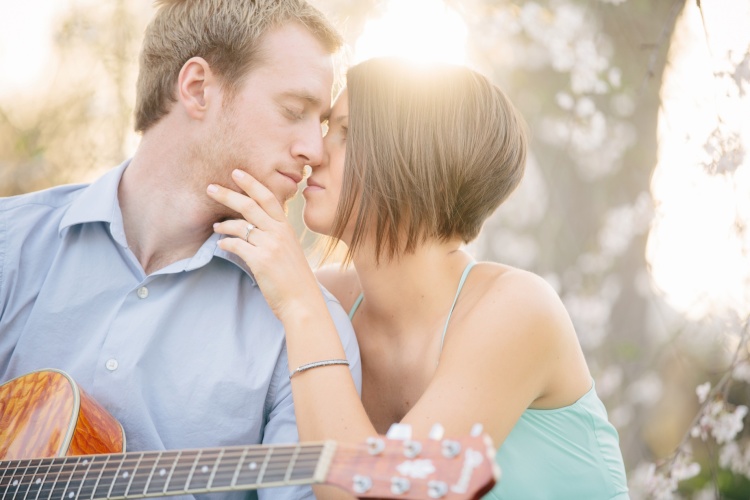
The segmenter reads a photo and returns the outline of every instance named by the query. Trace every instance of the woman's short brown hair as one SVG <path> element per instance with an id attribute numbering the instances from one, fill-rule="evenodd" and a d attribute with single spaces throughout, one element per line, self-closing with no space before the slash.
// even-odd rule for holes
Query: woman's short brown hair
<path id="1" fill-rule="evenodd" d="M 349 261 L 365 236 L 374 231 L 377 260 L 384 255 L 391 258 L 414 251 L 417 245 L 431 238 L 446 240 L 456 237 L 468 242 L 476 238 L 485 220 L 504 201 L 520 182 L 525 168 L 527 140 L 525 124 L 519 114 L 501 90 L 482 75 L 465 67 L 449 65 L 421 66 L 390 58 L 375 58 L 352 67 L 347 74 L 349 112 L 345 168 L 341 196 L 331 234 L 335 240 L 340 239 L 357 204 L 356 223 L 345 261 Z"/>
<path id="2" fill-rule="evenodd" d="M 308 29 L 330 53 L 336 52 L 342 44 L 342 38 L 321 12 L 303 0 L 156 0 L 158 10 L 146 29 L 141 53 L 136 95 L 135 118 L 135 131 L 144 132 L 167 114 L 175 100 L 175 87 L 180 70 L 186 61 L 193 57 L 202 57 L 222 79 L 222 84 L 230 97 L 239 87 L 243 79 L 262 56 L 274 56 L 257 53 L 263 35 L 270 29 L 289 22 L 297 22 Z"/>

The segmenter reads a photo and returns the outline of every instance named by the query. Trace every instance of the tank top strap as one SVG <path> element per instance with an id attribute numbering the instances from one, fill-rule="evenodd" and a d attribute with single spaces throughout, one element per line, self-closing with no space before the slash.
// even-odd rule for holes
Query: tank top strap
<path id="1" fill-rule="evenodd" d="M 440 350 L 442 351 L 444 340 L 451 317 L 461 291 L 468 275 L 470 271 L 477 262 L 472 260 L 465 268 L 460 279 L 457 290 L 446 321 L 441 339 Z M 352 306 L 348 314 L 350 321 L 353 320 L 354 315 L 364 298 L 363 292 L 361 292 Z"/>
<path id="2" fill-rule="evenodd" d="M 461 291 L 463 287 L 467 277 L 470 271 L 476 263 L 473 259 L 465 268 L 459 282 L 459 284 L 445 324 L 441 339 L 440 348 L 440 352 L 442 352 L 445 337 L 450 320 Z"/>
<path id="3" fill-rule="evenodd" d="M 363 292 L 361 292 L 358 297 L 355 301 L 349 312 L 349 316 L 350 322 L 353 318 L 353 317 L 361 303 L 364 297 Z"/>

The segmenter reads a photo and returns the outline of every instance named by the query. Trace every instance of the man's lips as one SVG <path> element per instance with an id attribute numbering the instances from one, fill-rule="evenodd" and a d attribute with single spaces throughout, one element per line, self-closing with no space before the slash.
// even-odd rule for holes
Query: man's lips
<path id="1" fill-rule="evenodd" d="M 303 177 L 301 173 L 297 172 L 278 172 L 281 174 L 291 179 L 295 184 L 298 184 L 302 181 Z"/>

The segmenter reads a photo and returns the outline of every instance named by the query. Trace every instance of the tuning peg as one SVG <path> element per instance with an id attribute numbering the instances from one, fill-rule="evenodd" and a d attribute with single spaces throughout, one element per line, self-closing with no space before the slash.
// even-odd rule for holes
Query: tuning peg
<path id="1" fill-rule="evenodd" d="M 407 440 L 411 439 L 412 433 L 412 429 L 410 424 L 393 423 L 390 427 L 386 435 L 387 438 L 394 440 Z"/>
<path id="2" fill-rule="evenodd" d="M 429 438 L 438 441 L 444 438 L 444 427 L 439 423 L 435 423 L 432 427 L 429 433 Z"/>
<path id="3" fill-rule="evenodd" d="M 378 437 L 369 437 L 366 442 L 368 448 L 368 452 L 372 455 L 377 455 L 381 453 L 385 448 L 385 444 L 384 440 Z"/>
<path id="4" fill-rule="evenodd" d="M 422 450 L 422 445 L 419 441 L 407 440 L 404 443 L 404 454 L 406 457 L 411 459 L 414 458 L 420 454 Z"/>
<path id="5" fill-rule="evenodd" d="M 480 423 L 475 423 L 472 427 L 470 433 L 471 437 L 476 437 L 480 436 L 483 432 L 483 425 Z"/>
<path id="6" fill-rule="evenodd" d="M 428 497 L 436 499 L 441 498 L 447 495 L 448 491 L 448 486 L 445 482 L 441 481 L 437 481 L 433 480 L 428 482 Z"/>
<path id="7" fill-rule="evenodd" d="M 353 479 L 353 491 L 358 494 L 362 494 L 365 493 L 371 489 L 373 484 L 371 477 L 360 475 L 355 475 Z"/>
<path id="8" fill-rule="evenodd" d="M 408 479 L 401 477 L 393 477 L 391 481 L 391 492 L 396 495 L 400 495 L 408 492 L 411 486 L 410 482 Z"/>
<path id="9" fill-rule="evenodd" d="M 449 458 L 453 458 L 458 455 L 461 451 L 461 445 L 458 441 L 450 440 L 444 440 L 442 443 L 442 452 L 444 457 Z"/>

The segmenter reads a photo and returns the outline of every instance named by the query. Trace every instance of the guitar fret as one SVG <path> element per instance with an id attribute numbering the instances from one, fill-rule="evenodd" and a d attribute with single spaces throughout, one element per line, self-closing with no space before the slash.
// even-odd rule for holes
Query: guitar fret
<path id="1" fill-rule="evenodd" d="M 240 459 L 244 456 L 245 449 L 237 447 L 222 450 L 216 462 L 214 469 L 207 485 L 207 488 L 215 489 L 220 488 L 226 490 L 233 488 L 233 481 Z"/>
<path id="2" fill-rule="evenodd" d="M 236 486 L 238 477 L 239 475 L 245 458 L 248 453 L 249 449 L 245 447 L 239 460 L 230 485 L 233 489 Z"/>
<path id="3" fill-rule="evenodd" d="M 296 446 L 293 454 L 290 460 L 284 478 L 284 482 L 288 482 L 291 476 L 297 457 L 298 456 L 300 451 L 300 447 Z"/>
<path id="4" fill-rule="evenodd" d="M 47 462 L 44 467 L 40 467 L 37 473 L 37 477 L 33 479 L 34 486 L 33 489 L 36 492 L 33 498 L 37 499 L 42 498 L 48 498 L 51 496 L 54 484 L 54 481 L 48 481 L 47 479 L 50 474 L 59 476 L 60 470 L 57 469 L 61 466 L 59 462 Z"/>
<path id="5" fill-rule="evenodd" d="M 5 499 L 7 494 L 12 492 L 14 496 L 21 485 L 22 475 L 32 461 L 30 460 L 25 460 L 18 462 L 17 466 L 9 470 L 10 474 L 4 477 L 2 486 L 4 491 L 2 499 Z M 12 496 L 7 498 L 13 498 Z"/>
<path id="6" fill-rule="evenodd" d="M 186 480 L 184 490 L 187 491 L 190 489 L 190 483 L 193 476 L 198 463 L 200 460 L 201 455 L 202 451 L 198 451 L 198 452 L 190 470 L 190 471 Z"/>
<path id="7" fill-rule="evenodd" d="M 25 480 L 26 475 L 28 474 L 29 468 L 33 462 L 33 460 L 29 460 L 22 468 L 18 468 L 20 469 L 15 477 L 14 482 L 16 482 L 16 486 L 14 488 L 14 497 L 21 498 L 25 493 L 28 488 L 28 484 Z"/>
<path id="8" fill-rule="evenodd" d="M 54 480 L 48 484 L 49 492 L 45 498 L 42 494 L 47 487 L 42 488 L 40 494 L 43 498 L 52 499 L 59 483 L 58 483 L 60 476 L 65 468 L 66 467 L 68 458 L 66 457 L 54 465 L 58 465 L 59 468 L 56 475 Z"/>
<path id="9" fill-rule="evenodd" d="M 261 465 L 259 463 L 259 459 L 262 457 L 257 450 L 249 449 L 244 461 L 239 470 L 238 477 L 235 484 L 242 487 L 245 487 L 258 484 L 257 480 Z"/>
<path id="10" fill-rule="evenodd" d="M 164 486 L 163 492 L 166 493 L 168 490 L 171 479 L 180 458 L 182 454 L 181 450 L 180 452 L 178 452 L 168 476 L 167 477 Z"/>
<path id="11" fill-rule="evenodd" d="M 256 481 L 256 484 L 262 484 L 263 479 L 269 462 L 274 450 L 272 446 L 267 452 Z"/>
<path id="12" fill-rule="evenodd" d="M 92 489 L 91 495 L 90 499 L 93 500 L 96 496 L 102 478 L 109 462 L 110 457 L 108 454 L 105 458 L 104 462 L 98 476 Z"/>
<path id="13" fill-rule="evenodd" d="M 197 450 L 185 450 L 180 455 L 176 462 L 174 467 L 167 482 L 165 492 L 169 492 L 173 494 L 179 492 L 186 492 L 188 485 L 188 479 L 200 452 Z"/>
<path id="14" fill-rule="evenodd" d="M 47 463 L 42 459 L 39 459 L 40 464 L 31 478 L 29 488 L 24 498 L 38 498 L 47 475 L 51 467 L 51 464 Z"/>
<path id="15" fill-rule="evenodd" d="M 78 496 L 80 497 L 88 475 L 91 468 L 92 461 L 88 458 L 84 458 L 82 462 L 81 463 L 87 467 L 81 479 L 78 490 L 79 492 Z"/>
<path id="16" fill-rule="evenodd" d="M 79 498 L 92 498 L 100 477 L 107 462 L 109 457 L 107 456 L 100 455 L 98 456 L 89 456 L 84 458 L 82 464 L 88 466 L 82 478 L 79 489 Z"/>
<path id="17" fill-rule="evenodd" d="M 68 479 L 65 484 L 61 497 L 60 496 L 61 500 L 67 498 L 71 499 L 77 497 L 78 493 L 78 488 L 79 486 L 77 482 L 74 482 L 73 485 L 74 489 L 71 489 L 71 482 L 75 474 L 75 471 L 81 461 L 81 457 L 77 457 L 77 461 L 73 465 L 68 475 Z"/>
<path id="18" fill-rule="evenodd" d="M 112 479 L 110 485 L 107 495 L 108 498 L 112 496 L 112 491 L 119 476 L 120 471 L 123 465 L 124 460 L 121 458 L 117 468 L 114 474 L 111 479 Z"/>
<path id="19" fill-rule="evenodd" d="M 307 478 L 312 478 L 313 476 L 321 455 L 322 449 L 319 447 L 313 451 L 311 450 L 305 450 L 300 453 L 295 460 L 294 466 L 290 475 L 287 481 L 294 481 L 303 480 Z"/>
<path id="20" fill-rule="evenodd" d="M 126 497 L 143 495 L 147 484 L 153 473 L 156 462 L 157 452 L 143 452 L 141 455 L 131 475 L 131 481 L 127 488 L 125 495 Z"/>
<path id="21" fill-rule="evenodd" d="M 221 449 L 217 458 L 214 466 L 208 481 L 207 488 L 208 489 L 212 488 L 217 471 L 224 455 L 225 450 Z"/>
<path id="22" fill-rule="evenodd" d="M 261 484 L 276 484 L 284 481 L 288 465 L 294 453 L 294 449 L 285 447 L 283 448 L 275 448 L 274 450 L 273 457 L 269 457 L 269 463 L 261 480 Z"/>
<path id="23" fill-rule="evenodd" d="M 143 490 L 143 491 L 144 496 L 147 492 L 153 478 L 158 463 L 161 458 L 162 454 L 162 452 L 158 452 L 158 454 L 155 459 L 154 462 L 153 466 L 147 480 L 146 481 Z"/>
<path id="24" fill-rule="evenodd" d="M 162 452 L 158 458 L 154 469 L 154 473 L 148 487 L 144 490 L 144 494 L 151 495 L 165 492 L 167 487 L 167 481 L 172 467 L 174 467 L 179 456 L 179 452 L 170 452 Z"/>
<path id="25" fill-rule="evenodd" d="M 144 453 L 141 453 L 134 467 L 123 496 L 127 498 L 129 492 L 132 484 L 134 480 L 137 476 L 138 468 L 144 456 Z"/>
<path id="26" fill-rule="evenodd" d="M 205 450 L 196 460 L 195 467 L 187 484 L 185 489 L 188 491 L 200 491 L 204 490 L 208 487 L 210 479 L 217 464 L 218 451 L 214 450 Z"/>

